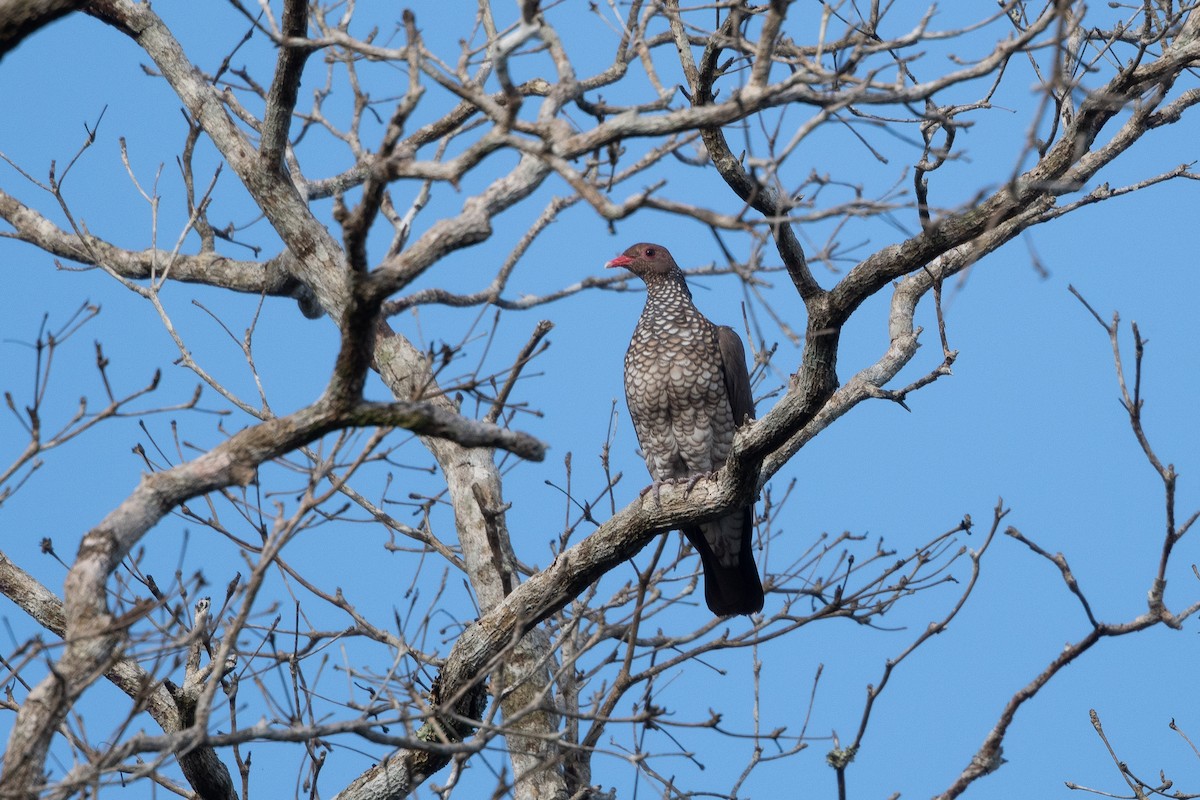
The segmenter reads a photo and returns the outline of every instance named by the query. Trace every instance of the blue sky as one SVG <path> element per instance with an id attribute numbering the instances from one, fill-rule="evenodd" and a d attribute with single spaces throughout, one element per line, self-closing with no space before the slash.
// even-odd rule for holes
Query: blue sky
<path id="1" fill-rule="evenodd" d="M 1120 311 L 1125 362 L 1132 366 L 1131 319 L 1148 341 L 1142 379 L 1146 431 L 1162 459 L 1178 468 L 1178 517 L 1198 509 L 1196 396 L 1200 388 L 1199 282 L 1194 243 L 1195 182 L 1174 182 L 1080 211 L 1033 231 L 977 264 L 962 285 L 946 289 L 949 344 L 960 352 L 952 374 L 907 399 L 911 412 L 881 401 L 862 404 L 803 449 L 775 483 L 798 482 L 769 559 L 787 562 L 823 533 L 854 532 L 906 553 L 971 514 L 977 527 L 961 544 L 978 548 L 1000 496 L 1011 512 L 1004 522 L 1068 559 L 1098 618 L 1117 623 L 1143 612 L 1164 526 L 1162 485 L 1141 455 L 1120 405 L 1107 336 L 1066 287 L 1073 284 L 1103 316 Z M 1011 538 L 998 536 L 984 559 L 978 588 L 950 627 L 901 664 L 876 706 L 864 746 L 848 775 L 852 797 L 922 797 L 943 790 L 965 766 L 1010 697 L 1088 626 L 1054 567 Z M 75 213 L 99 236 L 131 249 L 150 246 L 151 216 L 121 166 L 118 138 L 124 137 L 137 178 L 148 186 L 161 163 L 159 246 L 171 246 L 184 219 L 174 158 L 185 135 L 178 98 L 139 67 L 148 60 L 126 38 L 80 15 L 38 33 L 1 63 L 0 101 L 18 112 L 0 115 L 0 152 L 36 177 L 70 160 L 105 109 L 96 142 L 74 167 L 65 187 Z M 1096 708 L 1119 755 L 1147 780 L 1161 768 L 1185 791 L 1195 791 L 1196 757 L 1167 725 L 1172 718 L 1195 740 L 1200 724 L 1187 669 L 1199 653 L 1192 621 L 1181 632 L 1161 630 L 1101 643 L 1022 709 L 1004 747 L 1008 763 L 968 792 L 974 798 L 1073 796 L 1064 780 L 1120 792 L 1124 787 L 1087 717 Z M 543 417 L 519 416 L 515 426 L 544 438 L 553 448 L 544 463 L 517 465 L 505 478 L 514 546 L 525 563 L 546 565 L 563 519 L 563 456 L 573 454 L 575 486 L 591 497 L 603 483 L 598 457 L 614 399 L 620 412 L 614 449 L 618 503 L 628 503 L 648 481 L 623 406 L 620 360 L 642 304 L 640 294 L 589 291 L 532 311 L 503 313 L 489 362 L 503 367 L 542 317 L 555 322 L 550 346 L 518 390 Z M 100 272 L 67 272 L 30 247 L 0 238 L 0 375 L 19 407 L 29 401 L 33 341 L 44 313 L 52 330 L 85 301 L 102 305 L 101 315 L 57 353 L 46 417 L 64 418 L 84 395 L 101 402 L 92 339 L 102 341 L 114 383 L 129 391 L 162 368 L 161 404 L 186 401 L 198 380 L 172 363 L 178 355 L 151 306 Z M 45 535 L 69 561 L 81 535 L 132 488 L 144 466 L 133 444 L 173 451 L 171 421 L 178 418 L 181 438 L 203 448 L 249 422 L 243 415 L 165 414 L 115 421 L 47 456 L 47 464 L 0 511 L 0 550 L 59 592 L 64 569 L 38 552 Z M 841 621 L 810 625 L 762 648 L 762 729 L 801 726 L 817 666 L 824 665 L 808 733 L 852 739 L 867 688 L 928 623 L 945 615 L 959 595 L 949 585 L 915 598 L 883 620 L 896 630 L 872 630 Z M 685 268 L 721 259 L 710 235 L 696 224 L 649 211 L 609 227 L 583 204 L 567 211 L 533 246 L 514 276 L 510 295 L 543 292 L 603 273 L 602 264 L 635 240 L 666 243 Z M 413 567 L 365 526 L 334 523 L 316 529 L 288 551 L 296 564 L 320 572 L 323 587 L 343 586 L 357 604 L 389 619 Z M 254 339 L 255 361 L 276 412 L 298 408 L 320 394 L 338 342 L 330 324 L 303 319 L 290 300 L 265 300 Z M 938 202 L 952 207 L 1006 180 L 1030 122 L 1033 79 L 1020 73 L 963 139 L 965 158 L 932 177 Z M 198 360 L 240 395 L 254 399 L 254 381 L 235 344 L 196 300 L 239 336 L 254 318 L 258 299 L 174 284 L 163 299 Z M 717 654 L 672 676 L 656 699 L 680 720 L 703 720 L 717 706 L 743 731 L 749 727 L 751 652 Z M 158 574 L 203 572 L 216 594 L 242 562 L 235 547 L 178 518 L 168 518 L 145 541 L 144 564 Z M 879 192 L 914 152 L 904 141 L 868 132 L 893 165 L 883 168 L 843 128 L 831 127 L 795 153 L 793 171 L 852 175 Z M 550 195 L 568 191 L 553 181 L 529 203 L 504 215 L 492 240 L 449 258 L 420 283 L 466 288 L 484 283 Z M 706 770 L 681 757 L 655 763 L 692 790 L 726 791 L 751 753 L 749 743 L 686 730 L 676 734 Z M 796 757 L 763 766 L 743 789 L 748 796 L 834 796 L 833 775 L 820 740 Z M 1152 133 L 1099 179 L 1119 186 L 1197 158 L 1195 125 L 1186 121 Z M 210 70 L 245 31 L 245 21 L 224 7 L 198 12 L 160 8 L 200 67 Z M 838 372 L 843 381 L 878 358 L 887 346 L 886 292 L 863 306 L 843 333 Z M 478 312 L 427 308 L 391 321 L 413 339 L 458 341 Z M 691 282 L 700 310 L 721 323 L 741 320 L 742 291 L 732 277 L 708 277 Z M 321 775 L 321 793 L 329 797 L 376 758 L 380 749 L 353 740 Z M 1196 546 L 1187 537 L 1176 553 L 1166 600 L 1177 611 L 1197 597 Z M 428 637 L 443 653 L 471 611 L 456 575 Z M 919 309 L 923 348 L 895 385 L 902 385 L 941 362 L 930 297 Z M 230 170 L 220 176 L 214 220 L 251 224 L 255 216 Z M 839 236 L 858 259 L 901 237 L 893 226 L 850 224 Z M 681 198 L 719 196 L 725 188 L 710 170 L 675 170 L 666 193 Z M 62 223 L 51 199 L 0 163 L 0 186 Z M 635 778 L 627 762 L 596 757 L 594 780 L 632 798 Z M 310 178 L 344 169 L 346 155 L 315 136 L 304 162 Z M 578 42 L 606 31 L 592 16 L 558 7 L 551 21 Z M 0 599 L 4 653 L 34 632 L 17 608 Z M 300 754 L 288 745 L 256 745 L 255 760 L 294 775 Z M 384 649 L 336 651 L 329 658 L 382 672 L 390 666 Z M 771 302 L 801 330 L 803 306 L 777 274 Z M 0 465 L 25 445 L 12 416 L 0 416 Z M 462 204 L 464 194 L 437 187 L 423 226 Z M 800 351 L 764 324 L 780 370 L 793 370 Z M 279 244 L 261 220 L 242 235 L 272 256 Z M 452 41 L 431 10 L 416 9 L 430 42 Z M 244 48 L 253 67 L 270 63 L 270 49 L 259 36 Z M 411 446 L 396 454 L 407 466 L 428 467 L 433 459 Z M 99 684 L 85 701 L 99 708 L 121 700 Z M 606 743 L 614 750 L 630 745 L 629 728 L 611 727 Z M 397 468 L 397 479 L 427 492 L 419 472 Z M 576 66 L 597 68 L 612 48 L 606 44 Z M 314 58 L 301 97 L 323 79 Z M 201 408 L 224 411 L 228 405 L 207 390 Z M 802 229 L 807 240 L 823 242 L 827 225 Z M 281 503 L 298 484 L 280 473 Z M 1030 266 L 1031 247 L 1049 272 L 1044 278 Z M 381 227 L 371 243 L 377 258 L 387 241 Z M 951 572 L 962 581 L 970 569 L 961 559 Z M 476 340 L 463 364 L 474 365 L 481 343 Z M 917 227 L 913 211 L 900 211 L 910 232 Z M 328 685 L 345 692 L 347 678 L 337 674 Z M 800 124 L 802 113 L 789 110 L 784 125 Z M 199 163 L 217 163 L 210 146 Z"/>

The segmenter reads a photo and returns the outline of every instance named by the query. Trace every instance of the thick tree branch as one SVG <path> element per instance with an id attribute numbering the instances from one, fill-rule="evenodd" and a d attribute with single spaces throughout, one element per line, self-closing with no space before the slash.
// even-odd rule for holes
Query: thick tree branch
<path id="1" fill-rule="evenodd" d="M 156 249 L 133 251 L 120 248 L 89 234 L 80 235 L 60 229 L 43 216 L 0 189 L 0 216 L 14 228 L 14 232 L 2 234 L 30 244 L 60 258 L 94 266 L 102 266 L 125 279 L 144 280 L 169 272 L 171 278 L 182 282 L 203 284 L 240 292 L 273 296 L 297 296 L 302 290 L 302 284 L 292 275 L 294 268 L 289 250 L 265 261 L 246 261 L 228 258 L 211 251 L 192 255 Z"/>
<path id="2" fill-rule="evenodd" d="M 289 40 L 289 44 L 280 46 L 274 75 L 267 99 L 261 129 L 259 156 L 265 169 L 278 170 L 282 169 L 284 152 L 287 145 L 291 119 L 298 95 L 304 64 L 312 50 L 294 42 L 302 41 L 307 29 L 308 15 L 308 0 L 286 0 L 282 20 L 282 35 Z"/>
<path id="3" fill-rule="evenodd" d="M 19 44 L 23 39 L 42 27 L 79 8 L 84 4 L 84 0 L 0 0 L 0 59 Z"/>

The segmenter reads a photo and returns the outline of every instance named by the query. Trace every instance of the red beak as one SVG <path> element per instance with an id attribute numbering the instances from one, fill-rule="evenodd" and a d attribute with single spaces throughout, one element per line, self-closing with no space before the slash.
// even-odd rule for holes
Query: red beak
<path id="1" fill-rule="evenodd" d="M 633 262 L 632 258 L 623 254 L 612 259 L 605 264 L 605 268 L 612 268 L 625 267 Z"/>

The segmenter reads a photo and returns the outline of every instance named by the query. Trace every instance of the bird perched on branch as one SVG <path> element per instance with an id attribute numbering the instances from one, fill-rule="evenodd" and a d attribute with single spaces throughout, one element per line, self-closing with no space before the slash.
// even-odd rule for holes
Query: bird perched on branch
<path id="1" fill-rule="evenodd" d="M 695 482 L 723 466 L 731 449 L 736 428 L 755 415 L 743 345 L 733 328 L 712 324 L 694 305 L 683 274 L 666 247 L 640 242 L 605 264 L 606 268 L 624 267 L 646 282 L 647 300 L 624 359 L 624 383 L 630 414 L 656 492 L 663 482 Z M 752 555 L 753 503 L 720 518 L 681 528 L 702 559 L 706 602 L 716 615 L 750 614 L 763 609 L 764 593 Z"/>

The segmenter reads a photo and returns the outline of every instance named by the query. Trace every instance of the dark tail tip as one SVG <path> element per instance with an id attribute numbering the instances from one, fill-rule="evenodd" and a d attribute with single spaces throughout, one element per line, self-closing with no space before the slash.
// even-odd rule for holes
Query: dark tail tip
<path id="1" fill-rule="evenodd" d="M 742 560 L 737 567 L 722 567 L 705 562 L 705 596 L 706 602 L 711 611 L 718 616 L 749 615 L 761 611 L 764 605 L 764 591 L 753 560 Z"/>

